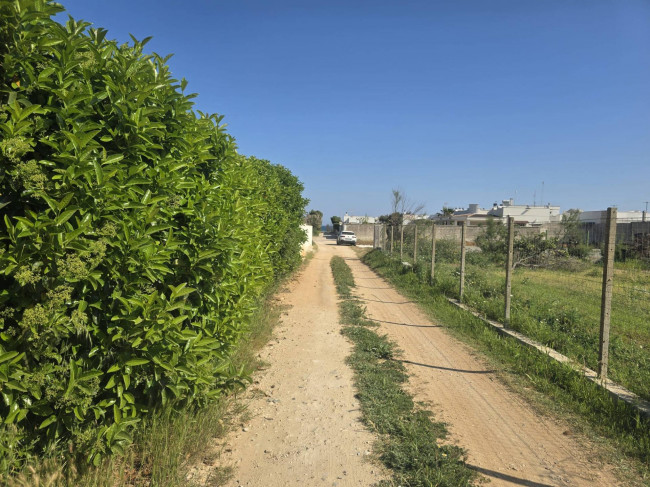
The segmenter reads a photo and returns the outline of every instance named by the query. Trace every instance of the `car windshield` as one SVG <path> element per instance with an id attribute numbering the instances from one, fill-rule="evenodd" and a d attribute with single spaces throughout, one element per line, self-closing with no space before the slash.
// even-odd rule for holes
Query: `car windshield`
<path id="1" fill-rule="evenodd" d="M 352 232 L 345 231 L 341 233 L 344 235 L 354 235 L 354 233 Z"/>

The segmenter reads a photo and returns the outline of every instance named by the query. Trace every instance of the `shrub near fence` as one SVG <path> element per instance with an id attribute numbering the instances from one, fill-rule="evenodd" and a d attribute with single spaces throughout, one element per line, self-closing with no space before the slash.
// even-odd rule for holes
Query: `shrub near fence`
<path id="1" fill-rule="evenodd" d="M 304 235 L 299 228 L 305 203 L 300 182 L 286 168 L 236 154 L 234 139 L 224 131 L 220 116 L 192 112 L 192 95 L 184 95 L 185 82 L 173 80 L 163 57 L 142 54 L 146 41 L 120 45 L 105 38 L 106 31 L 70 19 L 64 27 L 50 18 L 62 9 L 49 1 L 0 1 L 0 134 L 0 205 L 3 223 L 0 232 L 0 445 L 0 469 L 4 472 L 17 468 L 25 459 L 70 442 L 75 452 L 97 463 L 104 453 L 121 453 L 129 443 L 133 426 L 156 407 L 206 403 L 243 378 L 229 364 L 228 355 L 242 334 L 257 298 L 269 281 L 295 267 Z"/>

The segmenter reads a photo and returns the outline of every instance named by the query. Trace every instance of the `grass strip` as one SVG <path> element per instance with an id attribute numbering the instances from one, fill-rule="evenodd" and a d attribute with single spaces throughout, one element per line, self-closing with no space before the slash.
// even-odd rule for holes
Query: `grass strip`
<path id="1" fill-rule="evenodd" d="M 568 365 L 558 363 L 547 356 L 523 346 L 514 340 L 500 335 L 471 314 L 450 304 L 441 292 L 435 292 L 436 287 L 427 282 L 423 282 L 414 272 L 404 269 L 403 265 L 380 251 L 372 251 L 363 256 L 362 260 L 376 272 L 384 277 L 408 298 L 416 302 L 431 316 L 451 330 L 459 338 L 482 352 L 494 362 L 500 364 L 502 369 L 513 374 L 524 387 L 531 387 L 542 394 L 538 399 L 557 413 L 570 417 L 577 428 L 588 434 L 608 438 L 613 444 L 609 450 L 615 455 L 636 459 L 635 470 L 631 475 L 646 481 L 650 480 L 650 422 L 635 410 L 623 402 L 613 398 L 604 390 L 573 371 Z"/>
<path id="2" fill-rule="evenodd" d="M 398 485 L 407 486 L 470 486 L 477 475 L 464 464 L 464 452 L 460 447 L 437 444 L 448 435 L 444 424 L 433 421 L 431 413 L 417 406 L 410 395 L 402 387 L 408 378 L 404 365 L 395 359 L 399 354 L 396 344 L 371 329 L 378 325 L 367 318 L 359 300 L 353 295 L 354 281 L 351 270 L 342 258 L 335 256 L 330 263 L 338 293 L 341 298 L 340 309 L 341 322 L 344 326 L 342 332 L 354 345 L 353 353 L 346 360 L 353 370 L 364 423 L 371 430 L 381 435 L 376 449 L 379 459 L 392 471 L 392 480 L 381 482 L 382 486 Z"/>

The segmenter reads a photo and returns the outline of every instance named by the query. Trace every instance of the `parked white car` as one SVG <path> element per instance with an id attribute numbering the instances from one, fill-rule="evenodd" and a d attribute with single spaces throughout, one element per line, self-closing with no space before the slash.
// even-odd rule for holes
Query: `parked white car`
<path id="1" fill-rule="evenodd" d="M 348 231 L 342 231 L 339 235 L 337 239 L 337 245 L 346 244 L 356 245 L 357 243 L 357 238 L 354 232 Z"/>

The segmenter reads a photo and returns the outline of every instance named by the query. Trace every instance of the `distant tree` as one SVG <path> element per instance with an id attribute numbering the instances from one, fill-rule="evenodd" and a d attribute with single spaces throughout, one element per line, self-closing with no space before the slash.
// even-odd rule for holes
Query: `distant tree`
<path id="1" fill-rule="evenodd" d="M 410 200 L 404 191 L 400 188 L 392 188 L 391 205 L 391 213 L 411 214 L 415 215 L 420 213 L 424 210 L 425 206 L 423 203 L 417 203 Z"/>
<path id="2" fill-rule="evenodd" d="M 341 229 L 341 221 L 342 223 L 341 217 L 337 216 L 332 216 L 331 218 L 331 222 L 333 227 L 333 231 L 335 232 L 339 232 Z"/>
<path id="3" fill-rule="evenodd" d="M 582 241 L 583 233 L 582 231 L 579 217 L 581 213 L 579 209 L 569 209 L 562 214 L 561 224 L 562 228 L 561 241 L 568 249 L 576 248 Z"/>
<path id="4" fill-rule="evenodd" d="M 508 232 L 506 226 L 500 221 L 490 217 L 486 220 L 486 225 L 482 232 L 476 237 L 475 241 L 482 251 L 489 254 L 504 256 L 507 248 L 507 236 Z"/>
<path id="5" fill-rule="evenodd" d="M 305 223 L 312 226 L 314 235 L 318 235 L 320 233 L 322 226 L 322 219 L 323 213 L 318 210 L 310 210 L 310 211 L 305 218 Z"/>
<path id="6" fill-rule="evenodd" d="M 388 215 L 383 215 L 379 217 L 379 222 L 384 223 L 390 226 L 400 226 L 403 222 L 403 216 L 400 212 L 395 212 Z"/>

